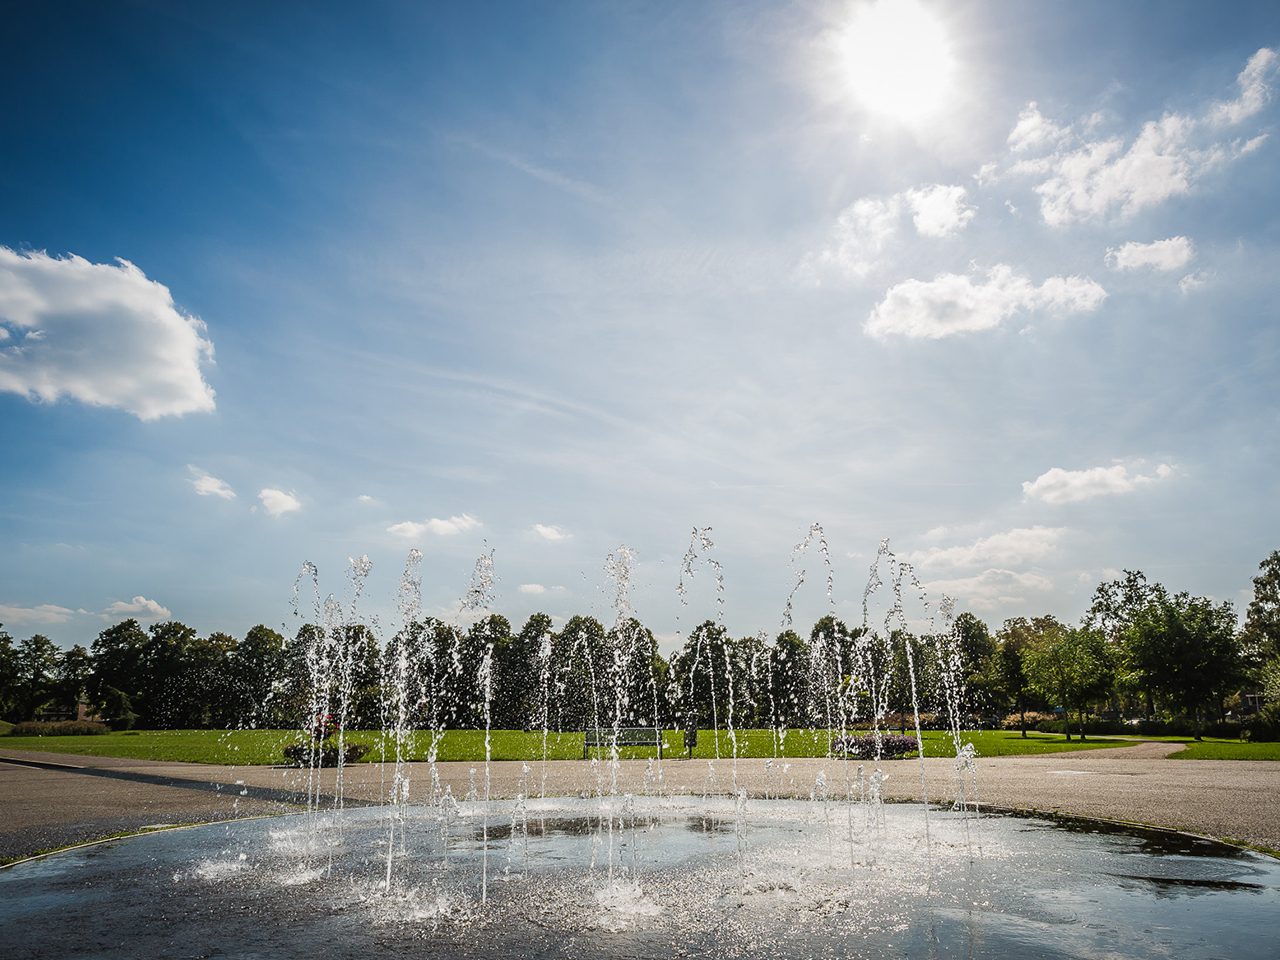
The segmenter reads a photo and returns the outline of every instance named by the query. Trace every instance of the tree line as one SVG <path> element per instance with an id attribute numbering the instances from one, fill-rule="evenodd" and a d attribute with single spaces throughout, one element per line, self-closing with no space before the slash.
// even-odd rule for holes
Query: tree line
<path id="1" fill-rule="evenodd" d="M 913 725 L 919 715 L 926 726 L 1042 725 L 1082 735 L 1124 718 L 1177 720 L 1198 737 L 1206 725 L 1252 713 L 1255 736 L 1275 736 L 1280 725 L 1280 556 L 1279 550 L 1262 562 L 1242 627 L 1231 604 L 1171 591 L 1134 570 L 1097 586 L 1086 614 L 1074 625 L 1047 615 L 1010 618 L 994 630 L 972 613 L 961 614 L 939 635 L 870 631 L 826 615 L 807 631 L 736 637 L 714 619 L 698 624 L 670 656 L 662 656 L 651 630 L 633 618 L 607 626 L 592 616 L 573 616 L 558 629 L 544 612 L 532 615 L 517 631 L 502 615 L 490 614 L 465 628 L 428 617 L 383 640 L 365 624 L 303 624 L 291 637 L 259 624 L 239 638 L 218 631 L 205 636 L 175 620 L 144 627 L 132 618 L 105 628 L 91 643 L 63 650 L 39 633 L 18 643 L 0 628 L 0 715 L 17 722 L 82 702 L 117 728 L 296 727 L 326 703 L 340 703 L 347 727 L 382 727 L 397 703 L 406 722 L 417 727 L 578 730 L 605 724 L 793 729 Z"/>

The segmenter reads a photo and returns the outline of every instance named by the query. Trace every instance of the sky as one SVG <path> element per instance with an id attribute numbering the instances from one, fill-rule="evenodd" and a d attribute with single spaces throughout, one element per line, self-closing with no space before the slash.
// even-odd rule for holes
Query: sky
<path id="1" fill-rule="evenodd" d="M 1170 587 L 1246 606 L 1259 561 L 1280 545 L 1280 331 L 1277 327 L 1280 7 L 1273 3 L 929 2 L 183 4 L 52 2 L 9 7 L 0 53 L 0 621 L 10 633 L 84 644 L 118 618 L 181 619 L 203 632 L 295 624 L 290 589 L 304 560 L 316 563 L 322 590 L 350 599 L 349 557 L 373 561 L 360 609 L 390 625 L 408 550 L 421 549 L 424 610 L 455 618 L 478 555 L 493 551 L 495 609 L 519 625 L 530 613 L 614 615 L 606 558 L 624 544 L 634 551 L 630 603 L 666 646 L 716 614 L 738 635 L 779 629 L 791 588 L 801 626 L 830 610 L 859 623 L 867 571 L 883 538 L 918 571 L 933 606 L 945 594 L 993 626 L 1014 615 L 1080 618 L 1097 583 L 1133 568 Z M 691 530 L 710 528 L 711 541 L 677 592 Z M 792 555 L 815 521 L 829 543 L 832 595 L 817 547 Z M 722 605 L 708 559 L 723 569 Z"/>

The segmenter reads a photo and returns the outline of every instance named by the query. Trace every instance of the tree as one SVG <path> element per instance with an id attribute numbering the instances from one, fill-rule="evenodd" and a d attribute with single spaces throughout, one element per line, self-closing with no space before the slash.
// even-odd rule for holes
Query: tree
<path id="1" fill-rule="evenodd" d="M 1086 739 L 1083 727 L 1084 710 L 1088 703 L 1105 695 L 1113 679 L 1113 671 L 1109 647 L 1102 632 L 1085 627 L 1071 629 L 1049 618 L 1041 618 L 1043 629 L 1028 649 L 1025 662 L 1031 684 L 1052 702 L 1062 705 L 1067 740 L 1071 739 L 1070 712 L 1073 707 L 1079 712 L 1082 724 L 1081 739 Z"/>
<path id="2" fill-rule="evenodd" d="M 1253 578 L 1254 595 L 1248 607 L 1241 637 L 1245 652 L 1261 661 L 1280 659 L 1280 551 L 1273 551 L 1260 565 L 1260 574 Z"/>
<path id="3" fill-rule="evenodd" d="M 1009 705 L 1019 712 L 1022 738 L 1027 738 L 1026 711 L 1034 691 L 1027 670 L 1026 659 L 1030 649 L 1038 636 L 1061 625 L 1053 617 L 1040 617 L 1032 620 L 1022 617 L 1006 619 L 997 637 L 998 650 L 994 659 L 994 680 L 1000 692 L 1006 699 Z"/>
<path id="4" fill-rule="evenodd" d="M 251 628 L 240 642 L 229 652 L 227 670 L 229 710 L 236 724 L 247 727 L 283 728 L 297 725 L 305 714 L 297 685 L 292 682 L 297 668 L 290 663 L 290 648 L 281 634 L 260 624 Z"/>
<path id="5" fill-rule="evenodd" d="M 92 675 L 92 659 L 88 650 L 81 645 L 77 644 L 61 655 L 54 684 L 54 697 L 59 703 L 69 707 L 74 714 L 81 701 L 86 699 Z"/>
<path id="6" fill-rule="evenodd" d="M 691 631 L 679 658 L 673 664 L 673 671 L 681 692 L 676 706 L 682 711 L 684 723 L 695 721 L 700 728 L 724 729 L 733 719 L 731 709 L 733 705 L 730 694 L 734 681 L 743 671 L 733 655 L 733 645 L 727 630 L 715 621 L 706 620 Z"/>
<path id="7" fill-rule="evenodd" d="M 61 657 L 59 649 L 49 638 L 39 633 L 18 644 L 16 659 L 16 680 L 15 691 L 16 711 L 22 720 L 29 719 L 55 697 L 57 675 Z"/>
<path id="8" fill-rule="evenodd" d="M 625 726 L 659 726 L 665 711 L 665 662 L 658 652 L 656 639 L 651 631 L 635 617 L 619 620 L 606 636 L 607 647 L 612 651 L 615 668 L 615 696 L 619 711 L 618 723 Z"/>
<path id="9" fill-rule="evenodd" d="M 551 640 L 550 724 L 559 731 L 601 727 L 608 721 L 611 692 L 608 685 L 608 664 L 606 658 L 606 633 L 602 624 L 593 617 L 573 616 Z"/>
<path id="10" fill-rule="evenodd" d="M 962 685 L 961 693 L 965 703 L 961 705 L 977 712 L 989 711 L 1000 698 L 1000 683 L 996 664 L 997 644 L 986 623 L 971 613 L 965 611 L 955 619 L 951 635 L 959 660 L 960 678 Z"/>
<path id="11" fill-rule="evenodd" d="M 1214 604 L 1211 600 L 1182 592 L 1174 596 L 1160 594 L 1135 617 L 1127 632 L 1127 647 L 1130 663 L 1137 670 L 1146 686 L 1177 710 L 1194 719 L 1197 740 L 1201 738 L 1205 709 L 1216 702 L 1219 707 L 1229 688 L 1241 682 L 1245 673 L 1245 662 L 1235 626 L 1235 614 L 1230 602 Z"/>
<path id="12" fill-rule="evenodd" d="M 1096 589 L 1090 607 L 1083 620 L 1083 625 L 1088 629 L 1100 631 L 1110 644 L 1116 673 L 1116 692 L 1123 695 L 1141 697 L 1145 715 L 1149 717 L 1155 713 L 1154 692 L 1144 671 L 1133 659 L 1128 640 L 1134 622 L 1151 603 L 1168 594 L 1163 585 L 1150 583 L 1142 572 L 1125 570 L 1122 578 L 1100 584 Z"/>
<path id="13" fill-rule="evenodd" d="M 777 636 L 768 652 L 766 690 L 773 727 L 779 729 L 801 727 L 811 723 L 809 681 L 810 668 L 808 644 L 793 630 L 785 630 Z"/>
<path id="14" fill-rule="evenodd" d="M 22 719 L 17 717 L 16 703 L 17 689 L 17 651 L 13 644 L 12 637 L 0 626 L 0 716 L 10 720 Z"/>
<path id="15" fill-rule="evenodd" d="M 545 613 L 532 614 L 518 633 L 506 636 L 495 651 L 493 722 L 496 727 L 507 729 L 531 729 L 535 723 L 541 724 L 541 655 L 544 643 L 553 632 L 552 621 Z"/>
<path id="16" fill-rule="evenodd" d="M 151 626 L 141 652 L 139 667 L 141 674 L 139 696 L 132 701 L 143 725 L 148 728 L 172 729 L 190 725 L 192 713 L 203 713 L 203 694 L 191 673 L 193 662 L 193 646 L 198 637 L 194 628 L 178 621 L 165 621 Z M 192 697 L 197 698 L 198 704 L 192 704 Z"/>
<path id="17" fill-rule="evenodd" d="M 93 670 L 89 688 L 90 697 L 113 727 L 124 729 L 133 725 L 142 695 L 143 677 L 143 651 L 149 639 L 136 619 L 128 619 L 101 631 L 92 646 Z"/>

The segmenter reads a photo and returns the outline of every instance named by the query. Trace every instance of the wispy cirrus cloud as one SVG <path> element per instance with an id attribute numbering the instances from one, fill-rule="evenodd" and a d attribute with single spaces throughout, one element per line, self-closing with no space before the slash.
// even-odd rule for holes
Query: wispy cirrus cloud
<path id="1" fill-rule="evenodd" d="M 186 465 L 189 475 L 189 481 L 197 494 L 201 496 L 212 496 L 227 500 L 236 499 L 236 493 L 225 481 L 212 475 L 201 469 L 192 465 Z"/>
<path id="2" fill-rule="evenodd" d="M 212 363 L 213 349 L 202 320 L 178 310 L 167 286 L 148 278 L 137 266 L 122 258 L 114 264 L 96 264 L 78 256 L 52 257 L 43 252 L 20 253 L 0 245 L 0 391 L 20 394 L 47 403 L 66 397 L 90 405 L 121 408 L 145 421 L 215 409 L 214 392 L 204 378 L 204 367 Z"/>
<path id="3" fill-rule="evenodd" d="M 432 518 L 422 522 L 406 521 L 394 524 L 387 528 L 387 532 L 399 537 L 410 538 L 418 538 L 426 535 L 445 536 L 454 536 L 482 526 L 481 521 L 466 513 L 444 519 Z"/>
<path id="4" fill-rule="evenodd" d="M 865 332 L 876 338 L 899 336 L 914 339 L 933 339 L 993 329 L 1018 314 L 1041 311 L 1057 314 L 1089 312 L 1096 310 L 1108 295 L 1101 285 L 1084 276 L 1052 276 L 1037 285 L 1006 264 L 998 264 L 987 272 L 985 279 L 976 280 L 970 275 L 942 274 L 929 281 L 911 279 L 892 286 L 873 310 L 863 326 Z"/>
<path id="5" fill-rule="evenodd" d="M 1054 467 L 1032 481 L 1022 482 L 1024 498 L 1038 500 L 1051 504 L 1063 504 L 1077 502 L 1100 496 L 1126 494 L 1171 477 L 1174 472 L 1172 465 L 1162 463 L 1156 467 L 1153 474 L 1145 475 L 1133 472 L 1124 463 L 1077 470 L 1070 470 Z"/>

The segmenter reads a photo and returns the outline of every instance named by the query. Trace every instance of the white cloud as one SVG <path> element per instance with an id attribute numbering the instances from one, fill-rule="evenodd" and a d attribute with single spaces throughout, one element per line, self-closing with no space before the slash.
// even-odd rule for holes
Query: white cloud
<path id="1" fill-rule="evenodd" d="M 943 274 L 930 281 L 908 280 L 891 287 L 873 310 L 864 325 L 865 333 L 882 338 L 896 335 L 912 338 L 937 339 L 957 334 L 993 329 L 1020 312 L 1043 310 L 1060 314 L 1090 312 L 1097 309 L 1108 294 L 1100 285 L 1088 278 L 1054 276 L 1037 286 L 1008 266 L 1000 263 L 990 270 L 985 281 L 976 282 L 967 275 Z"/>
<path id="2" fill-rule="evenodd" d="M 1053 146 L 1070 135 L 1070 129 L 1061 126 L 1041 114 L 1036 101 L 1030 101 L 1020 114 L 1017 122 L 1007 138 L 1007 142 L 1011 150 L 1017 153 Z"/>
<path id="3" fill-rule="evenodd" d="M 140 619 L 144 620 L 148 619 L 161 620 L 171 617 L 171 611 L 159 603 L 141 596 L 134 596 L 131 601 L 116 601 L 112 603 L 103 611 L 102 616 L 108 618 L 116 618 L 120 617 Z"/>
<path id="4" fill-rule="evenodd" d="M 357 495 L 357 500 L 359 503 L 369 505 L 377 502 L 375 498 L 370 495 L 365 494 Z"/>
<path id="5" fill-rule="evenodd" d="M 1095 114 L 1076 127 L 1060 125 L 1043 117 L 1033 101 L 1024 109 L 1009 136 L 1010 155 L 1006 166 L 987 164 L 979 172 L 979 182 L 990 183 L 1004 175 L 1029 176 L 1039 181 L 1034 188 L 1041 200 L 1041 216 L 1051 226 L 1118 216 L 1125 217 L 1190 191 L 1204 174 L 1257 149 L 1265 137 L 1258 136 L 1245 140 L 1220 140 L 1219 128 L 1239 123 L 1258 113 L 1270 99 L 1270 81 L 1276 66 L 1275 52 L 1265 48 L 1255 53 L 1239 76 L 1240 98 L 1208 105 L 1200 114 L 1167 113 L 1158 119 L 1144 122 L 1132 140 L 1124 136 L 1096 137 L 1092 135 L 1102 119 Z"/>
<path id="6" fill-rule="evenodd" d="M 22 254 L 0 245 L 0 324 L 7 325 L 0 354 L 0 391 L 16 393 L 47 403 L 66 397 L 88 404 L 121 408 L 144 420 L 215 409 L 214 392 L 203 379 L 202 366 L 212 362 L 213 347 L 200 320 L 178 310 L 167 287 L 150 279 L 132 263 L 96 264 L 74 255 L 59 259 L 40 252 Z"/>
<path id="7" fill-rule="evenodd" d="M 1184 295 L 1192 293 L 1206 285 L 1210 278 L 1210 274 L 1201 271 L 1185 275 L 1179 281 L 1179 289 Z"/>
<path id="8" fill-rule="evenodd" d="M 977 210 L 966 202 L 967 190 L 964 186 L 924 185 L 888 196 L 869 196 L 855 201 L 837 216 L 828 245 L 805 259 L 802 269 L 813 274 L 830 271 L 849 279 L 863 280 L 882 267 L 891 246 L 900 233 L 904 216 L 910 213 L 913 226 L 919 235 L 936 238 L 951 236 L 963 229 L 975 216 Z"/>
<path id="9" fill-rule="evenodd" d="M 979 539 L 970 544 L 947 547 L 932 547 L 908 554 L 907 558 L 923 570 L 938 567 L 1013 567 L 1042 560 L 1053 555 L 1067 528 L 1035 526 L 1027 528 L 1016 528 Z"/>
<path id="10" fill-rule="evenodd" d="M 1173 475 L 1173 468 L 1167 464 L 1159 464 L 1152 475 L 1133 474 L 1123 463 L 1107 467 L 1098 467 L 1073 471 L 1055 467 L 1047 471 L 1034 480 L 1021 484 L 1026 499 L 1037 499 L 1050 504 L 1062 504 L 1076 502 L 1099 496 L 1125 494 Z"/>
<path id="11" fill-rule="evenodd" d="M 518 591 L 523 594 L 532 595 L 541 595 L 546 593 L 547 589 L 544 585 L 533 583 L 518 585 Z"/>
<path id="12" fill-rule="evenodd" d="M 272 516 L 278 516 L 301 509 L 302 504 L 292 492 L 286 492 L 273 488 L 263 488 L 259 493 L 258 498 L 267 512 Z"/>
<path id="13" fill-rule="evenodd" d="M 856 280 L 864 279 L 880 266 L 881 259 L 889 243 L 896 235 L 901 214 L 901 206 L 896 195 L 891 198 L 870 197 L 857 200 L 838 215 L 829 244 L 807 261 L 813 267 L 834 269 L 839 273 Z"/>
<path id="14" fill-rule="evenodd" d="M 7 623 L 16 625 L 23 624 L 58 624 L 66 622 L 75 615 L 76 611 L 52 604 L 43 604 L 32 607 L 0 604 L 0 624 Z"/>
<path id="15" fill-rule="evenodd" d="M 552 542 L 560 542 L 568 539 L 572 536 L 562 528 L 552 525 L 535 523 L 531 529 L 536 534 L 545 540 Z"/>
<path id="16" fill-rule="evenodd" d="M 972 220 L 977 210 L 965 201 L 967 191 L 963 186 L 934 185 L 910 190 L 903 194 L 912 213 L 913 224 L 920 235 L 931 237 L 947 237 L 959 232 Z"/>
<path id="17" fill-rule="evenodd" d="M 1195 249 L 1191 240 L 1184 236 L 1176 236 L 1148 243 L 1128 242 L 1117 248 L 1108 248 L 1105 258 L 1107 265 L 1117 270 L 1128 271 L 1143 268 L 1150 268 L 1161 271 L 1172 271 L 1182 268 L 1195 257 Z"/>
<path id="18" fill-rule="evenodd" d="M 189 481 L 199 496 L 215 496 L 227 500 L 235 499 L 236 495 L 233 489 L 224 481 L 192 465 L 188 465 L 187 469 L 190 475 Z"/>
<path id="19" fill-rule="evenodd" d="M 1236 79 L 1240 90 L 1239 96 L 1234 100 L 1216 103 L 1209 112 L 1209 120 L 1218 125 L 1234 125 L 1259 113 L 1270 100 L 1271 90 L 1268 81 L 1275 72 L 1277 64 L 1277 54 L 1269 48 L 1263 48 L 1254 53 Z"/>
<path id="20" fill-rule="evenodd" d="M 1053 583 L 1046 577 L 1033 573 L 1022 573 L 1000 568 L 990 568 L 975 576 L 970 577 L 930 581 L 924 585 L 932 595 L 945 595 L 959 601 L 961 605 L 984 611 L 1005 608 L 1025 602 L 1027 593 L 1043 593 L 1053 589 Z"/>
<path id="21" fill-rule="evenodd" d="M 397 536 L 408 538 L 419 538 L 425 535 L 452 536 L 481 526 L 480 521 L 468 514 L 463 514 L 444 519 L 432 518 L 422 522 L 407 521 L 394 524 L 387 528 L 387 532 Z"/>

